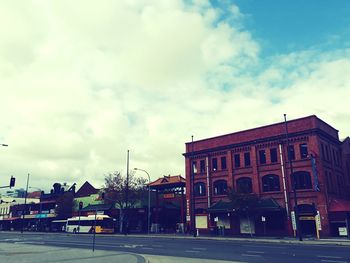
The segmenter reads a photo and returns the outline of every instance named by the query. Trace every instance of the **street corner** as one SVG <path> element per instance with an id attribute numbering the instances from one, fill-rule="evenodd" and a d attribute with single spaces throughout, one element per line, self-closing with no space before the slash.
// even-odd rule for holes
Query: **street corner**
<path id="1" fill-rule="evenodd" d="M 65 262 L 70 262 L 99 263 L 112 262 L 135 263 L 145 263 L 147 262 L 144 256 L 138 254 L 121 252 L 99 250 L 91 251 L 93 250 L 84 249 L 57 247 L 52 247 L 37 245 L 33 245 L 22 243 L 2 243 L 0 250 L 0 262 L 23 263 Z"/>

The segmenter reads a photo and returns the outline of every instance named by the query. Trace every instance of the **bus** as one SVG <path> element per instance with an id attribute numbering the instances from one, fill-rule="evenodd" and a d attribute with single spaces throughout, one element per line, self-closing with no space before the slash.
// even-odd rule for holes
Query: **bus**
<path id="1" fill-rule="evenodd" d="M 78 233 L 92 233 L 95 231 L 95 233 L 113 233 L 114 231 L 114 223 L 115 219 L 112 218 L 107 215 L 96 215 L 96 231 L 95 229 L 94 231 L 95 221 L 95 215 L 87 215 L 89 216 L 84 216 L 68 218 L 67 220 L 66 227 L 66 232 L 75 234 Z"/>
<path id="2" fill-rule="evenodd" d="M 66 224 L 67 224 L 67 220 L 53 220 L 51 223 L 51 231 L 54 232 L 65 232 Z"/>

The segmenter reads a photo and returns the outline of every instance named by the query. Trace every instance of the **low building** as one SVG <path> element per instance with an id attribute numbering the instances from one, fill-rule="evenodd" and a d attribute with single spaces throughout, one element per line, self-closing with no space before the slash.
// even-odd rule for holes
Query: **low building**
<path id="1" fill-rule="evenodd" d="M 186 199 L 191 209 L 187 209 L 187 222 L 201 232 L 208 232 L 219 227 L 225 230 L 225 234 L 278 235 L 292 235 L 295 231 L 297 220 L 301 235 L 317 236 L 341 235 L 339 227 L 343 229 L 350 220 L 350 206 L 347 201 L 348 195 L 350 156 L 346 146 L 339 139 L 337 130 L 314 115 L 302 118 L 251 129 L 215 137 L 186 143 L 186 151 L 184 155 L 186 160 Z M 249 202 L 235 203 L 229 198 L 229 194 L 256 198 L 254 205 L 248 205 Z"/>

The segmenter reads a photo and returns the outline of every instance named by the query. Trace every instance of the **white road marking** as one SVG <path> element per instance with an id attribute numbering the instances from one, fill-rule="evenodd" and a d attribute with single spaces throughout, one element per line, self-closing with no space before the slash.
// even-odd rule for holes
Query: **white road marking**
<path id="1" fill-rule="evenodd" d="M 256 257 L 261 257 L 261 255 L 258 255 L 254 254 L 256 255 L 246 254 L 240 254 L 243 256 Z"/>
<path id="2" fill-rule="evenodd" d="M 184 252 L 193 253 L 199 253 L 200 251 L 191 250 L 187 250 Z"/>
<path id="3" fill-rule="evenodd" d="M 335 256 L 330 256 L 324 255 L 320 255 L 316 257 L 323 258 L 327 258 L 336 259 L 340 259 L 343 257 Z"/>
<path id="4" fill-rule="evenodd" d="M 320 260 L 323 262 L 338 263 L 348 263 L 348 261 L 334 260 Z"/>
<path id="5" fill-rule="evenodd" d="M 286 247 L 277 246 L 273 246 L 273 243 L 272 245 L 268 246 L 270 245 L 241 245 L 244 247 L 248 247 L 261 248 L 265 248 L 263 247 L 268 248 L 270 248 L 277 249 L 275 248 L 280 249 L 286 249 Z"/>
<path id="6" fill-rule="evenodd" d="M 259 254 L 263 254 L 266 252 L 260 251 L 247 251 L 247 253 L 252 253 L 255 254 L 253 253 Z"/>
<path id="7" fill-rule="evenodd" d="M 33 241 L 21 241 L 17 242 L 13 242 L 16 244 L 38 244 L 42 245 L 46 243 L 43 242 Z"/>
<path id="8" fill-rule="evenodd" d="M 208 249 L 206 248 L 191 248 L 194 250 L 206 251 Z"/>

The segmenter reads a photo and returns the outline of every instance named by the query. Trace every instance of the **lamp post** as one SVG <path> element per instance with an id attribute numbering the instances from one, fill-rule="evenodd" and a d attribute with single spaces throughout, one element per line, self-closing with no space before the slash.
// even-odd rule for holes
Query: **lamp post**
<path id="1" fill-rule="evenodd" d="M 6 144 L 0 144 L 0 146 L 7 147 L 9 146 Z"/>
<path id="2" fill-rule="evenodd" d="M 148 213 L 147 230 L 148 235 L 150 232 L 150 215 L 151 217 L 150 210 L 150 181 L 151 183 L 150 178 L 150 176 L 148 172 L 142 169 L 136 168 L 134 168 L 134 170 L 139 171 L 141 171 L 147 174 L 148 178 L 148 183 L 149 181 L 148 188 Z"/>
<path id="3" fill-rule="evenodd" d="M 286 114 L 284 114 L 285 132 L 286 139 L 287 145 L 287 155 L 289 162 L 291 177 L 291 179 L 293 187 L 293 191 L 295 215 L 296 226 L 297 234 L 300 242 L 301 240 L 302 242 L 302 235 L 300 227 L 299 217 L 298 206 L 296 188 L 296 181 L 294 177 L 293 176 L 293 165 L 291 156 L 290 151 L 289 139 L 288 128 L 287 123 Z"/>

